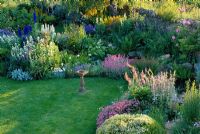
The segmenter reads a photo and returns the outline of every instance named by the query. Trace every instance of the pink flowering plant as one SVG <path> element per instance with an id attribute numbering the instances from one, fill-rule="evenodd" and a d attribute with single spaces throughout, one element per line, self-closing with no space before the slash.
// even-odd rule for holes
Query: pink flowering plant
<path id="1" fill-rule="evenodd" d="M 195 28 L 192 28 L 193 22 L 190 20 L 184 19 L 186 20 L 180 21 L 181 25 L 175 29 L 174 28 L 174 33 L 171 38 L 173 45 L 173 55 L 175 59 L 177 59 L 178 62 L 195 62 L 192 60 L 196 58 L 194 57 L 196 52 L 200 51 L 200 40 L 199 42 L 200 36 L 200 29 L 199 27 Z M 184 59 L 181 57 L 185 57 Z"/>
<path id="2" fill-rule="evenodd" d="M 119 55 L 121 54 L 117 55 L 110 55 L 104 59 L 103 64 L 102 62 L 103 68 L 103 69 L 106 75 L 110 77 L 116 77 L 114 78 L 121 77 L 122 77 L 127 69 L 127 66 L 126 65 L 128 61 L 128 58 L 123 55 Z"/>
<path id="3" fill-rule="evenodd" d="M 128 64 L 127 65 L 130 69 L 132 73 L 132 78 L 129 77 L 128 73 L 125 73 L 125 78 L 128 83 L 130 93 L 135 92 L 131 90 L 136 90 L 137 88 L 142 89 L 145 87 L 149 87 L 152 93 L 153 97 L 152 99 L 155 104 L 161 105 L 165 104 L 167 105 L 166 107 L 170 106 L 176 101 L 177 95 L 176 97 L 175 84 L 175 74 L 164 72 L 162 72 L 157 75 L 153 75 L 152 71 L 150 70 L 143 71 L 140 73 L 137 71 L 135 67 Z"/>
<path id="4" fill-rule="evenodd" d="M 120 101 L 111 105 L 104 107 L 100 113 L 99 114 L 97 120 L 97 127 L 100 127 L 104 122 L 104 121 L 117 114 L 121 114 L 134 112 L 138 110 L 139 108 L 140 102 L 137 100 L 124 100 Z"/>

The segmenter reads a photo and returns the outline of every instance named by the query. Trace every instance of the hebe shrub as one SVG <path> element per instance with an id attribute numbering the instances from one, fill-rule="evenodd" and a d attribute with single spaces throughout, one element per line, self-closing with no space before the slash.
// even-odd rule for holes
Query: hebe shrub
<path id="1" fill-rule="evenodd" d="M 104 108 L 102 110 L 99 114 L 97 120 L 97 127 L 99 127 L 103 124 L 106 119 L 108 119 L 113 116 L 117 114 L 129 113 L 135 111 L 137 111 L 139 107 L 140 103 L 138 100 L 124 100 L 119 102 L 112 104 L 114 105 L 107 106 Z"/>
<path id="2" fill-rule="evenodd" d="M 153 119 L 150 117 L 146 115 L 142 115 L 138 114 L 134 115 L 123 114 L 121 115 L 116 115 L 105 121 L 101 127 L 97 129 L 97 130 L 96 134 L 163 134 L 165 133 L 163 128 Z"/>

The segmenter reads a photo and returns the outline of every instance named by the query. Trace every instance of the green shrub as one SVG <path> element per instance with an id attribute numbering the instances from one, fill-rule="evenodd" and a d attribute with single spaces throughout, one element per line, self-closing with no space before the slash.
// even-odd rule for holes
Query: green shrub
<path id="1" fill-rule="evenodd" d="M 67 64 L 67 65 L 71 66 L 79 64 L 88 63 L 89 61 L 89 57 L 87 55 L 83 54 L 79 54 L 75 55 L 70 53 L 66 51 L 61 51 L 61 61 L 63 64 Z"/>
<path id="2" fill-rule="evenodd" d="M 83 38 L 86 37 L 86 34 L 84 29 L 83 26 L 80 26 L 73 24 L 70 25 L 65 27 L 65 31 L 64 34 L 66 34 L 68 38 L 66 45 L 68 45 L 65 47 L 69 49 L 68 50 L 76 54 L 80 52 L 81 52 L 82 48 L 83 48 L 83 44 L 81 43 Z"/>
<path id="3" fill-rule="evenodd" d="M 161 66 L 158 60 L 151 58 L 141 58 L 143 59 L 135 60 L 133 62 L 134 65 L 138 70 L 140 72 L 146 69 L 151 69 L 151 70 L 155 75 L 158 71 L 160 66 Z"/>
<path id="4" fill-rule="evenodd" d="M 4 48 L 0 48 L 0 60 L 4 58 L 5 58 L 10 54 L 9 49 Z"/>
<path id="5" fill-rule="evenodd" d="M 146 86 L 140 86 L 142 87 L 138 86 L 131 86 L 129 89 L 130 93 L 130 97 L 133 98 L 134 98 L 140 101 L 141 105 L 142 108 L 144 109 L 150 106 L 150 105 L 153 101 L 153 96 L 150 88 Z"/>
<path id="6" fill-rule="evenodd" d="M 163 128 L 153 119 L 150 117 L 146 115 L 141 115 L 137 114 L 135 115 L 121 114 L 123 115 L 116 115 L 105 121 L 102 126 L 98 128 L 96 133 L 99 134 L 137 134 L 163 134 L 165 133 Z"/>
<path id="7" fill-rule="evenodd" d="M 32 76 L 36 79 L 41 79 L 48 76 L 50 72 L 51 71 L 57 66 L 60 64 L 60 54 L 57 46 L 52 42 L 51 42 L 48 44 L 40 42 L 40 43 L 37 44 L 35 48 L 31 53 L 30 60 L 30 72 Z"/>
<path id="8" fill-rule="evenodd" d="M 0 28 L 11 28 L 15 30 L 17 30 L 19 27 L 22 28 L 27 25 L 29 25 L 33 24 L 32 13 L 30 13 L 24 8 L 20 10 L 21 9 L 13 8 L 15 9 L 9 8 L 4 8 L 0 10 Z"/>
<path id="9" fill-rule="evenodd" d="M 0 75 L 5 75 L 7 70 L 6 67 L 6 63 L 1 61 L 0 64 Z"/>
<path id="10" fill-rule="evenodd" d="M 174 67 L 173 65 L 175 72 L 176 70 L 176 77 L 179 79 L 186 80 L 192 78 L 194 75 L 193 71 L 191 70 L 193 69 L 188 68 L 178 64 L 174 64 Z"/>

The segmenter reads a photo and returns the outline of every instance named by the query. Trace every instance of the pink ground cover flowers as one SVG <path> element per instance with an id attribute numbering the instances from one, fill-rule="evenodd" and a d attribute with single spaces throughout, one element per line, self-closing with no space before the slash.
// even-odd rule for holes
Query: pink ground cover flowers
<path id="1" fill-rule="evenodd" d="M 107 75 L 113 77 L 118 77 L 123 76 L 127 68 L 126 63 L 127 65 L 128 59 L 126 56 L 122 55 L 118 54 L 120 55 L 111 55 L 105 58 L 102 64 L 103 66 L 104 71 L 106 74 Z"/>

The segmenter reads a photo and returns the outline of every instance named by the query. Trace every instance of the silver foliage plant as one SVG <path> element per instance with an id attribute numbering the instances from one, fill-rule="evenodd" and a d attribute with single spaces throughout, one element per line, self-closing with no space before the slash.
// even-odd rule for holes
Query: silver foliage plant
<path id="1" fill-rule="evenodd" d="M 16 69 L 12 71 L 11 74 L 11 78 L 15 80 L 23 81 L 32 80 L 33 79 L 29 73 L 27 72 L 25 72 L 21 69 Z"/>

